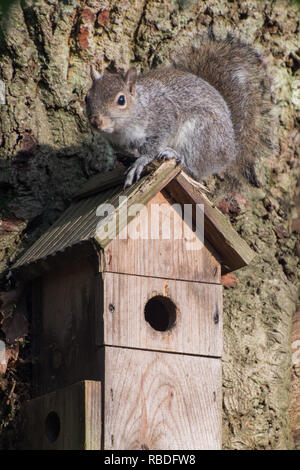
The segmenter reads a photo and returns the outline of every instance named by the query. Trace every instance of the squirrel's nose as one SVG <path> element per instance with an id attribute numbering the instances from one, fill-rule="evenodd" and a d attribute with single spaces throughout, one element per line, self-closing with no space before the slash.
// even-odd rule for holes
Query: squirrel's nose
<path id="1" fill-rule="evenodd" d="M 103 125 L 103 119 L 99 116 L 95 116 L 90 119 L 91 125 L 97 129 L 101 129 Z"/>
<path id="2" fill-rule="evenodd" d="M 108 117 L 100 115 L 99 115 L 91 118 L 90 121 L 93 127 L 95 127 L 97 130 L 105 132 L 112 132 L 114 127 L 113 124 L 112 120 Z"/>

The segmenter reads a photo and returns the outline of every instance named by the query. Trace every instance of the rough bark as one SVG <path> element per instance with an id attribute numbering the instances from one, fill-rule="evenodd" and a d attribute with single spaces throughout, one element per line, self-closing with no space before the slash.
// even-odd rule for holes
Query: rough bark
<path id="1" fill-rule="evenodd" d="M 0 256 L 2 315 L 2 338 L 7 340 L 11 358 L 7 370 L 0 380 L 0 396 L 4 404 L 0 415 L 1 447 L 16 446 L 15 411 L 30 392 L 26 383 L 30 357 L 28 346 L 23 349 L 26 327 L 14 327 L 9 319 L 17 315 L 24 320 L 24 305 L 7 301 L 7 295 L 14 287 L 7 273 L 15 257 L 30 244 L 53 222 L 69 203 L 71 194 L 90 176 L 115 164 L 114 154 L 105 141 L 90 132 L 83 110 L 83 98 L 90 84 L 89 67 L 91 63 L 123 69 L 134 62 L 140 70 L 166 63 L 173 48 L 188 41 L 197 33 L 212 29 L 217 36 L 224 37 L 228 31 L 253 44 L 264 56 L 273 79 L 272 94 L 278 149 L 270 159 L 259 164 L 259 187 L 246 188 L 243 195 L 224 195 L 224 183 L 220 177 L 209 182 L 220 207 L 231 219 L 236 229 L 257 253 L 255 261 L 248 267 L 234 274 L 238 281 L 231 282 L 225 290 L 224 356 L 223 365 L 224 422 L 223 443 L 225 449 L 284 449 L 293 447 L 288 411 L 290 400 L 291 356 L 291 332 L 292 316 L 296 309 L 299 274 L 299 239 L 293 203 L 299 178 L 300 99 L 299 5 L 282 0 L 265 1 L 185 0 L 102 0 L 19 0 L 3 15 L 0 33 L 0 78 L 5 84 L 6 104 L 0 105 L 0 204 L 2 223 L 0 227 Z"/>

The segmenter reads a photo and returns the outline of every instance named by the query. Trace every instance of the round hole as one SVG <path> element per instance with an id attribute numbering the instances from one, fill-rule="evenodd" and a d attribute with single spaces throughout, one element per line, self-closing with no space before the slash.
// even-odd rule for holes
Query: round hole
<path id="1" fill-rule="evenodd" d="M 45 426 L 45 432 L 46 436 L 51 443 L 54 443 L 57 439 L 59 435 L 60 431 L 60 421 L 59 417 L 56 412 L 52 411 L 48 415 L 46 419 Z"/>
<path id="2" fill-rule="evenodd" d="M 153 297 L 146 303 L 144 311 L 145 316 L 145 320 L 149 323 L 152 328 L 158 331 L 167 331 L 171 329 L 175 324 L 176 320 L 176 313 L 177 309 L 175 304 L 167 297 L 159 295 Z"/>

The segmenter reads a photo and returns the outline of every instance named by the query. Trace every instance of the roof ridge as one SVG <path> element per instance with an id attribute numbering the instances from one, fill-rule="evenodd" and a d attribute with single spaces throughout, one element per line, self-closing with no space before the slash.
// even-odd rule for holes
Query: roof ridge
<path id="1" fill-rule="evenodd" d="M 154 162 L 147 167 L 148 173 L 128 188 L 123 189 L 124 169 L 118 169 L 98 175 L 87 182 L 80 190 L 75 193 L 72 203 L 38 240 L 16 260 L 11 269 L 17 270 L 31 266 L 35 272 L 36 262 L 42 262 L 51 256 L 63 252 L 70 247 L 74 247 L 86 241 L 96 242 L 97 247 L 104 249 L 120 231 L 135 215 L 129 215 L 129 210 L 123 218 L 123 203 L 125 197 L 128 210 L 133 204 L 146 205 L 159 191 L 166 190 L 174 200 L 182 204 L 199 204 L 203 206 L 204 212 L 204 226 L 205 238 L 216 250 L 221 255 L 223 271 L 231 271 L 251 263 L 254 253 L 247 244 L 238 234 L 231 225 L 229 220 L 221 212 L 216 209 L 204 192 L 206 188 L 199 183 L 195 182 L 182 171 L 182 167 L 173 159 L 161 162 Z M 107 207 L 112 209 L 111 213 L 107 213 Z"/>

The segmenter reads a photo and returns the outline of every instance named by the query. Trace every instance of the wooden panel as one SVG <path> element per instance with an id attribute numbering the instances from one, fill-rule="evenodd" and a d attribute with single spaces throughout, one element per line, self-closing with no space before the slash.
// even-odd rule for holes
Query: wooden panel
<path id="1" fill-rule="evenodd" d="M 156 449 L 161 450 L 171 450 L 220 449 L 221 445 L 221 360 L 174 354 L 106 347 L 105 351 L 106 363 L 105 386 L 105 428 L 104 445 L 106 450 Z"/>
<path id="2" fill-rule="evenodd" d="M 94 381 L 83 381 L 73 385 L 34 399 L 27 403 L 24 410 L 26 426 L 24 448 L 35 450 L 97 450 L 101 449 L 101 431 L 102 427 L 101 410 L 101 383 Z"/>
<path id="3" fill-rule="evenodd" d="M 156 194 L 140 213 L 135 217 L 105 249 L 106 271 L 142 275 L 166 278 L 220 283 L 220 264 L 208 246 L 202 244 L 184 222 L 179 212 L 179 207 L 174 206 L 172 201 L 168 200 L 165 195 L 161 193 Z M 168 235 L 169 239 L 163 239 Z"/>
<path id="4" fill-rule="evenodd" d="M 44 259 L 40 259 L 36 262 L 23 263 L 20 267 L 15 268 L 14 273 L 15 276 L 20 278 L 26 282 L 42 276 L 49 273 L 53 270 L 58 271 L 70 263 L 70 259 L 74 264 L 75 260 L 79 262 L 88 258 L 90 259 L 94 258 L 97 259 L 98 253 L 95 246 L 91 240 L 85 240 L 74 246 L 61 246 L 56 254 L 53 253 L 48 255 Z M 48 248 L 53 247 L 54 244 L 53 239 Z"/>
<path id="5" fill-rule="evenodd" d="M 98 294 L 98 285 L 93 266 L 88 259 L 72 262 L 69 258 L 69 262 L 64 268 L 57 271 L 52 271 L 43 277 L 41 312 L 35 311 L 33 315 L 41 317 L 41 324 L 39 330 L 40 335 L 38 339 L 40 354 L 36 380 L 39 386 L 35 393 L 40 395 L 85 379 L 101 380 L 102 378 L 99 374 L 101 358 L 100 351 L 96 351 L 95 338 L 95 309 L 100 308 Z"/>
<path id="6" fill-rule="evenodd" d="M 184 281 L 176 281 L 163 279 L 105 273 L 104 278 L 104 344 L 155 350 L 161 350 L 220 357 L 222 353 L 222 286 L 213 284 L 206 284 Z M 177 316 L 175 325 L 169 331 L 158 331 L 152 328 L 145 318 L 144 309 L 148 299 L 158 295 L 166 296 L 171 299 L 177 307 Z"/>
<path id="7" fill-rule="evenodd" d="M 124 190 L 120 187 L 114 197 L 109 199 L 109 204 L 115 209 L 112 216 L 109 220 L 105 217 L 98 221 L 94 237 L 101 247 L 105 248 L 122 230 L 126 228 L 130 221 L 134 219 L 137 212 L 133 210 L 136 205 L 145 205 L 149 203 L 157 193 L 158 193 L 179 173 L 180 169 L 174 160 L 170 160 L 163 162 L 158 168 L 156 165 L 154 171 L 150 174 L 146 175 L 129 187 Z M 125 197 L 128 212 L 124 218 L 124 199 Z"/>
<path id="8" fill-rule="evenodd" d="M 202 191 L 200 191 L 194 186 L 190 184 L 183 174 L 179 174 L 166 188 L 170 195 L 177 200 L 183 199 L 187 202 L 190 198 L 193 202 L 204 206 L 205 222 L 205 236 L 210 243 L 216 248 L 220 254 L 222 262 L 222 269 L 224 273 L 233 271 L 247 265 L 253 260 L 255 253 L 248 245 L 238 234 L 231 225 L 229 220 L 219 211 Z"/>

